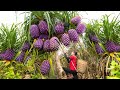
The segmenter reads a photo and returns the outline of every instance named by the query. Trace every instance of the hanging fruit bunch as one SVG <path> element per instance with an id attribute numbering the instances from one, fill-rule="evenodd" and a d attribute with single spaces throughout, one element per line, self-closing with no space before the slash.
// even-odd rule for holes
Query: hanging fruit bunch
<path id="1" fill-rule="evenodd" d="M 52 51 L 50 52 L 57 50 L 58 50 L 58 46 L 56 40 L 60 41 L 62 43 L 66 46 L 67 46 L 71 43 L 69 42 L 78 42 L 79 36 L 78 38 L 79 34 L 85 33 L 83 32 L 87 29 L 86 28 L 85 24 L 81 22 L 81 17 L 79 16 L 74 16 L 77 15 L 76 12 L 63 11 L 59 12 L 56 11 L 52 12 L 54 11 L 47 12 L 49 11 L 44 12 L 40 11 L 32 11 L 31 15 L 33 15 L 32 18 L 34 15 L 33 21 L 30 22 L 32 22 L 30 28 L 30 35 L 32 39 L 36 39 L 39 40 L 35 42 L 37 42 L 40 41 L 41 38 L 41 44 L 42 42 L 43 44 L 39 47 L 45 51 Z M 38 20 L 35 22 L 34 18 Z M 45 47 L 48 47 L 48 50 L 46 50 L 47 48 Z M 50 50 L 49 48 L 50 46 Z M 40 45 L 40 42 L 39 43 Z M 53 49 L 54 48 L 56 49 Z"/>
<path id="2" fill-rule="evenodd" d="M 119 30 L 120 28 L 120 24 L 118 18 L 119 14 L 117 17 L 113 17 L 111 21 L 110 20 L 110 15 L 103 15 L 103 17 L 100 21 L 100 22 L 96 20 L 97 21 L 93 21 L 95 22 L 91 24 L 88 24 L 86 32 L 87 33 L 86 36 L 88 37 L 92 47 L 95 48 L 97 54 L 101 54 L 102 57 L 107 56 L 108 58 L 107 57 L 106 69 L 106 73 L 107 73 L 108 65 L 109 67 L 109 62 L 113 61 L 113 60 L 117 61 L 115 60 L 119 61 L 120 60 L 119 56 L 120 58 L 119 54 L 120 50 L 120 39 L 119 34 L 120 34 Z"/>
<path id="3" fill-rule="evenodd" d="M 36 57 L 37 58 L 41 58 L 42 62 L 43 61 L 40 66 L 40 70 L 43 75 L 44 75 L 48 74 L 46 72 L 50 71 L 50 67 L 52 63 L 50 64 L 51 61 L 49 60 L 53 57 L 55 50 L 56 52 L 59 48 L 59 42 L 64 45 L 69 47 L 70 43 L 77 43 L 79 40 L 79 35 L 84 33 L 86 29 L 86 25 L 85 24 L 80 21 L 82 21 L 80 16 L 78 16 L 78 12 L 68 11 L 31 11 L 30 15 L 26 20 L 26 32 L 29 32 L 28 39 L 29 37 L 28 41 L 32 43 L 31 48 L 31 53 L 33 50 L 37 50 L 38 54 Z M 21 58 L 23 56 L 25 56 L 21 54 Z M 40 57 L 41 53 L 43 56 Z M 45 56 L 43 55 L 47 55 L 47 57 Z M 44 62 L 45 61 L 47 62 Z"/>
<path id="4" fill-rule="evenodd" d="M 61 41 L 65 46 L 69 46 L 70 44 L 70 42 L 77 43 L 79 40 L 79 35 L 80 35 L 84 33 L 86 29 L 86 25 L 85 24 L 81 22 L 81 17 L 79 16 L 72 16 L 72 17 L 68 19 L 68 21 L 67 23 L 67 19 L 66 20 L 67 24 L 68 23 L 68 25 L 67 27 L 69 28 L 65 29 L 65 31 L 62 35 L 61 37 Z M 69 17 L 69 16 L 70 15 L 66 16 Z M 65 27 L 66 25 L 66 24 L 65 22 Z"/>
<path id="5" fill-rule="evenodd" d="M 48 60 L 44 60 L 41 65 L 40 69 L 42 74 L 45 75 L 49 73 L 50 69 L 50 64 Z"/>
<path id="6" fill-rule="evenodd" d="M 0 29 L 3 35 L 3 39 L 1 43 L 0 47 L 2 50 L 2 52 L 0 54 L 1 59 L 4 60 L 9 61 L 14 60 L 15 55 L 18 50 L 18 48 L 20 48 L 21 43 L 21 39 L 17 37 L 18 31 L 17 33 L 18 28 L 16 23 L 16 26 L 15 24 L 11 24 L 13 25 L 9 28 L 9 27 L 2 24 L 2 25 Z"/>
<path id="7" fill-rule="evenodd" d="M 88 47 L 89 52 L 93 55 L 98 54 L 96 55 L 101 55 L 105 52 L 103 47 L 101 45 L 103 40 L 100 40 L 99 38 L 100 34 L 99 36 L 99 31 L 101 27 L 101 23 L 97 20 L 92 20 L 91 22 L 87 24 L 87 28 L 84 40 L 86 43 L 85 42 L 87 49 Z"/>
<path id="8" fill-rule="evenodd" d="M 115 52 L 119 52 L 120 50 L 119 41 L 118 37 L 119 38 L 118 34 L 119 32 L 118 33 L 119 29 L 119 23 L 118 19 L 117 21 L 118 15 L 116 19 L 115 16 L 110 23 L 109 18 L 109 16 L 105 15 L 104 15 L 100 22 L 96 20 L 91 23 L 93 24 L 88 24 L 86 33 L 87 33 L 86 35 L 88 36 L 91 43 L 95 43 L 94 44 L 97 54 L 101 54 L 106 51 L 106 52 L 110 53 Z"/>

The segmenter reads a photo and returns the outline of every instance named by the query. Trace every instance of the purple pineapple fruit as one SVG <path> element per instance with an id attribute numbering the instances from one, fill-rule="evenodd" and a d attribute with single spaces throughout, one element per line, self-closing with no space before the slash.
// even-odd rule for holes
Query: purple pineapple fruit
<path id="1" fill-rule="evenodd" d="M 35 39 L 39 37 L 40 33 L 38 26 L 34 24 L 35 25 L 31 25 L 30 29 L 30 33 L 31 37 Z"/>
<path id="2" fill-rule="evenodd" d="M 7 49 L 4 54 L 3 57 L 4 60 L 12 60 L 14 56 L 14 51 L 11 49 Z"/>
<path id="3" fill-rule="evenodd" d="M 50 47 L 51 51 L 55 51 L 58 50 L 59 46 L 59 44 L 60 43 L 56 42 L 60 40 L 56 37 L 52 37 L 50 40 Z"/>
<path id="4" fill-rule="evenodd" d="M 31 46 L 29 42 L 27 41 L 25 41 L 24 45 L 22 47 L 22 51 L 26 51 L 29 50 Z"/>
<path id="5" fill-rule="evenodd" d="M 81 23 L 79 23 L 76 28 L 77 33 L 80 34 L 84 33 L 86 29 L 86 28 L 85 24 Z"/>
<path id="6" fill-rule="evenodd" d="M 119 52 L 120 50 L 120 44 L 116 43 L 115 44 L 116 48 L 115 52 Z"/>
<path id="7" fill-rule="evenodd" d="M 97 42 L 96 44 L 95 42 L 95 47 L 97 54 L 101 54 L 105 52 L 104 51 Z"/>
<path id="8" fill-rule="evenodd" d="M 99 41 L 99 40 L 96 36 L 96 35 L 89 34 L 89 38 L 91 42 L 93 42 L 98 43 Z"/>
<path id="9" fill-rule="evenodd" d="M 49 39 L 45 41 L 44 40 L 43 50 L 49 52 L 50 52 L 50 40 Z"/>
<path id="10" fill-rule="evenodd" d="M 56 27 L 55 25 L 55 30 L 56 34 L 60 34 L 64 33 L 64 24 L 62 23 L 57 23 Z"/>
<path id="11" fill-rule="evenodd" d="M 111 53 L 111 52 L 115 52 L 116 51 L 116 47 L 115 43 L 111 41 L 107 41 L 105 45 L 107 51 Z"/>
<path id="12" fill-rule="evenodd" d="M 41 34 L 39 37 L 39 39 L 43 39 L 47 40 L 48 39 L 48 35 L 46 34 Z"/>
<path id="13" fill-rule="evenodd" d="M 116 45 L 116 52 L 120 52 L 120 45 Z"/>
<path id="14" fill-rule="evenodd" d="M 25 56 L 25 52 L 22 51 L 18 57 L 17 56 L 16 61 L 22 62 L 23 61 Z"/>
<path id="15" fill-rule="evenodd" d="M 81 20 L 80 16 L 77 16 L 71 19 L 71 23 L 75 24 L 76 25 L 81 22 Z"/>
<path id="16" fill-rule="evenodd" d="M 48 26 L 46 22 L 42 20 L 41 20 L 38 25 L 39 28 L 41 33 L 47 33 L 48 31 Z"/>
<path id="17" fill-rule="evenodd" d="M 70 39 L 68 34 L 66 33 L 64 33 L 61 38 L 62 43 L 66 46 L 70 45 Z"/>
<path id="18" fill-rule="evenodd" d="M 48 60 L 44 60 L 41 65 L 40 70 L 43 75 L 45 75 L 49 73 L 50 69 L 50 64 Z"/>
<path id="19" fill-rule="evenodd" d="M 78 42 L 79 38 L 78 34 L 75 29 L 70 29 L 68 32 L 69 37 L 71 41 L 76 42 Z"/>
<path id="20" fill-rule="evenodd" d="M 43 46 L 43 42 L 42 39 L 37 39 L 35 43 L 33 44 L 35 48 L 40 49 L 41 50 Z"/>

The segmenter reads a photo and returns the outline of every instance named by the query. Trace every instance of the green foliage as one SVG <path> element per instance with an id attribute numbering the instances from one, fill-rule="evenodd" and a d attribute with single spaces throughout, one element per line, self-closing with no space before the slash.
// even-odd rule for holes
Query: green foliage
<path id="1" fill-rule="evenodd" d="M 112 60 L 110 68 L 110 75 L 106 77 L 108 78 L 106 79 L 120 79 L 120 65 L 116 62 L 114 61 L 116 60 Z"/>
<path id="2" fill-rule="evenodd" d="M 0 65 L 1 68 L 2 66 L 2 68 L 0 72 L 0 78 L 3 79 L 22 79 L 22 77 L 21 73 L 23 70 L 23 66 L 22 66 L 19 64 L 18 64 L 15 66 L 11 65 L 5 66 L 5 64 L 3 62 L 1 67 Z"/>
<path id="3" fill-rule="evenodd" d="M 87 26 L 86 34 L 84 40 L 87 44 L 89 47 L 90 45 L 88 37 L 88 34 L 92 32 L 94 32 L 99 39 L 102 44 L 106 44 L 104 43 L 108 40 L 111 40 L 117 43 L 119 43 L 120 41 L 120 36 L 119 38 L 120 30 L 120 20 L 118 20 L 119 14 L 118 16 L 114 16 L 110 22 L 110 15 L 103 15 L 101 19 L 102 20 L 90 20 L 92 21 L 88 23 Z"/>
<path id="4" fill-rule="evenodd" d="M 31 78 L 34 79 L 42 79 L 41 74 L 39 73 L 35 73 L 37 74 L 31 74 Z"/>
<path id="5" fill-rule="evenodd" d="M 36 74 L 35 71 L 36 69 L 33 62 L 33 60 L 29 60 L 27 64 L 25 66 L 23 63 L 15 62 L 11 62 L 9 65 L 5 66 L 5 63 L 1 61 L 0 64 L 1 65 L 0 68 L 0 79 L 23 79 L 23 78 L 26 74 L 30 74 L 31 75 L 31 79 L 35 79 L 36 78 L 37 79 L 41 77 L 40 73 L 37 72 Z"/>
<path id="6" fill-rule="evenodd" d="M 119 34 L 115 32 L 118 32 L 119 31 L 118 27 L 119 29 L 120 23 L 119 25 L 120 21 L 119 19 L 118 21 L 119 14 L 116 18 L 115 15 L 110 22 L 109 16 L 110 18 L 110 15 L 103 15 L 102 22 L 102 26 L 104 35 L 107 40 L 111 40 L 116 41 L 118 40 L 119 36 Z M 116 40 L 116 39 L 117 39 L 117 40 Z"/>
<path id="7" fill-rule="evenodd" d="M 23 42 L 23 38 L 24 38 L 23 34 L 19 32 L 22 32 L 22 25 L 19 29 L 19 24 L 15 24 L 13 23 L 10 27 L 6 25 L 6 27 L 3 23 L 2 26 L 0 28 L 0 42 L 1 40 L 0 45 L 0 49 L 3 51 L 7 49 L 8 48 L 16 49 L 16 51 L 19 50 L 19 49 L 21 46 Z"/>
<path id="8" fill-rule="evenodd" d="M 87 49 L 88 46 L 88 48 L 93 46 L 89 39 L 89 34 L 91 33 L 95 33 L 95 34 L 99 39 L 100 35 L 99 33 L 101 32 L 100 27 L 101 29 L 101 24 L 99 20 L 91 20 L 87 25 L 86 31 L 85 32 L 85 36 L 83 37 L 83 41 Z M 102 34 L 101 36 L 103 36 Z M 101 39 L 101 41 L 102 41 L 102 40 Z"/>

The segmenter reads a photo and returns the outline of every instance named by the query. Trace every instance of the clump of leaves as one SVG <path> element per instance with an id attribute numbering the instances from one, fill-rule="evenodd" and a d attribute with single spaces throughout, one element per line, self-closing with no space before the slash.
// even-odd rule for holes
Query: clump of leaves
<path id="1" fill-rule="evenodd" d="M 15 66 L 11 64 L 13 63 L 6 65 L 4 65 L 6 64 L 1 61 L 1 65 L 0 68 L 2 68 L 0 72 L 0 78 L 3 79 L 22 79 L 22 72 L 24 71 L 23 66 L 22 64 L 16 64 Z"/>
<path id="2" fill-rule="evenodd" d="M 15 24 L 13 23 L 10 27 L 7 25 L 2 24 L 2 26 L 0 28 L 0 39 L 1 43 L 0 41 L 0 47 L 1 51 L 4 51 L 8 48 L 14 49 L 18 50 L 20 47 L 22 45 L 24 36 L 23 35 L 21 32 L 22 32 L 22 27 L 23 26 L 19 27 L 20 24 Z"/>
<path id="3" fill-rule="evenodd" d="M 40 77 L 39 73 L 35 73 L 35 68 L 33 62 L 34 64 L 33 60 L 28 60 L 28 63 L 26 64 L 18 62 L 13 61 L 13 62 L 6 64 L 8 62 L 0 61 L 0 79 L 23 79 L 28 73 L 31 77 L 32 78 L 40 78 Z"/>
<path id="4" fill-rule="evenodd" d="M 120 65 L 116 62 L 114 60 L 111 62 L 110 71 L 110 75 L 106 77 L 108 78 L 106 79 L 120 79 Z"/>

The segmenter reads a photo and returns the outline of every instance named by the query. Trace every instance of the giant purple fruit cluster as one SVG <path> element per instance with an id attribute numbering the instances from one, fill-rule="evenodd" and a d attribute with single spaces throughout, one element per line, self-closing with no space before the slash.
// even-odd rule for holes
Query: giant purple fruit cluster
<path id="1" fill-rule="evenodd" d="M 117 47 L 113 41 L 107 41 L 105 45 L 107 51 L 111 53 L 112 52 L 118 51 L 117 50 L 118 45 Z"/>
<path id="2" fill-rule="evenodd" d="M 66 33 L 64 33 L 61 38 L 62 43 L 66 46 L 70 45 L 70 39 L 68 34 Z"/>
<path id="3" fill-rule="evenodd" d="M 42 20 L 41 20 L 38 25 L 39 29 L 40 29 L 40 33 L 44 33 L 43 34 L 47 32 L 48 32 L 48 26 L 46 22 Z"/>
<path id="4" fill-rule="evenodd" d="M 81 22 L 81 20 L 80 16 L 76 16 L 71 19 L 71 23 L 75 24 L 75 25 Z"/>
<path id="5" fill-rule="evenodd" d="M 14 51 L 11 49 L 7 49 L 3 55 L 3 59 L 6 60 L 12 60 L 14 56 Z"/>
<path id="6" fill-rule="evenodd" d="M 26 51 L 30 49 L 31 46 L 29 42 L 27 41 L 26 40 L 22 47 L 22 51 Z"/>
<path id="7" fill-rule="evenodd" d="M 33 39 L 34 37 L 34 39 L 39 37 L 40 33 L 38 26 L 34 24 L 35 25 L 31 25 L 30 30 L 30 34 Z"/>
<path id="8" fill-rule="evenodd" d="M 98 43 L 99 41 L 100 40 L 96 37 L 95 33 L 94 35 L 90 34 L 89 33 L 89 38 L 91 42 L 93 42 Z"/>
<path id="9" fill-rule="evenodd" d="M 101 54 L 105 52 L 104 51 L 98 43 L 97 44 L 96 42 L 95 47 L 97 54 Z"/>
<path id="10" fill-rule="evenodd" d="M 47 52 L 50 52 L 51 51 L 50 46 L 50 40 L 49 39 L 45 41 L 43 46 L 43 50 Z"/>
<path id="11" fill-rule="evenodd" d="M 53 37 L 50 39 L 50 49 L 51 49 L 51 51 L 55 51 L 58 50 L 59 47 L 59 43 L 57 41 L 59 41 L 57 37 Z M 57 41 L 56 40 L 57 40 Z"/>
<path id="12" fill-rule="evenodd" d="M 76 28 L 74 29 L 64 30 L 69 28 L 65 28 L 65 22 L 59 21 L 58 23 L 57 21 L 53 28 L 54 30 L 50 32 L 49 34 L 48 29 L 49 31 L 48 26 L 48 25 L 46 21 L 42 20 L 40 20 L 38 25 L 33 24 L 32 26 L 31 24 L 30 33 L 30 34 L 33 39 L 37 39 L 39 38 L 39 40 L 37 40 L 34 44 L 34 48 L 43 49 L 45 51 L 49 51 L 47 52 L 54 51 L 58 50 L 59 46 L 58 42 L 56 41 L 57 39 L 66 46 L 69 46 L 70 45 L 70 41 L 71 42 L 75 43 L 79 41 L 79 34 L 81 34 L 85 32 L 86 28 L 85 24 L 81 23 L 81 18 L 80 16 L 76 16 L 74 17 L 70 20 L 72 24 L 74 24 Z M 70 27 L 70 22 L 69 25 Z M 51 33 L 52 32 L 52 36 Z M 43 39 L 43 43 L 42 41 Z"/>
<path id="13" fill-rule="evenodd" d="M 55 27 L 55 31 L 57 34 L 61 34 L 64 33 L 64 24 L 62 23 L 57 23 L 57 25 Z"/>
<path id="14" fill-rule="evenodd" d="M 38 49 L 42 49 L 43 45 L 43 40 L 41 39 L 37 39 L 35 43 L 34 42 L 34 47 Z"/>
<path id="15" fill-rule="evenodd" d="M 85 32 L 86 28 L 85 24 L 81 23 L 79 23 L 76 28 L 77 33 L 79 34 L 83 34 Z"/>
<path id="16" fill-rule="evenodd" d="M 50 64 L 48 60 L 44 60 L 41 65 L 40 70 L 43 75 L 45 75 L 49 73 L 50 69 Z"/>
<path id="17" fill-rule="evenodd" d="M 70 40 L 74 42 L 78 42 L 79 38 L 77 31 L 74 29 L 70 29 L 68 32 L 68 33 Z"/>
<path id="18" fill-rule="evenodd" d="M 25 52 L 23 51 L 22 50 L 20 54 L 16 59 L 17 61 L 22 62 L 24 60 Z"/>

